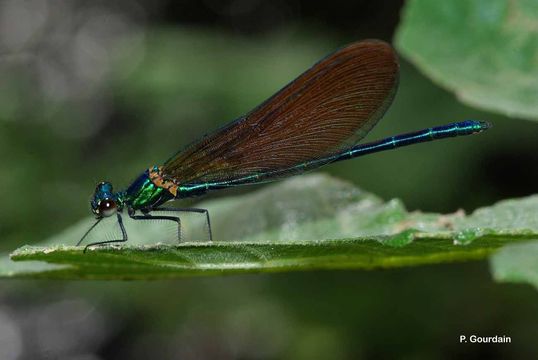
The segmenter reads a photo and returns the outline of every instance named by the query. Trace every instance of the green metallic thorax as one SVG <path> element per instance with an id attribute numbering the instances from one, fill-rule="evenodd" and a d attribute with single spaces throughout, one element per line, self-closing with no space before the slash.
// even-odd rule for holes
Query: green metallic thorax
<path id="1" fill-rule="evenodd" d="M 123 199 L 128 208 L 135 210 L 149 210 L 158 206 L 174 198 L 173 195 L 167 190 L 157 186 L 150 180 L 148 171 L 146 171 L 135 180 L 123 194 Z"/>

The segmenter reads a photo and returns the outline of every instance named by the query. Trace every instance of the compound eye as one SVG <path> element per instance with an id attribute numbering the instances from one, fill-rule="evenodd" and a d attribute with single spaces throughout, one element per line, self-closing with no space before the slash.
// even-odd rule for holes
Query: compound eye
<path id="1" fill-rule="evenodd" d="M 105 217 L 107 217 L 113 215 L 117 210 L 116 202 L 110 199 L 104 199 L 106 200 L 102 200 L 99 204 L 99 214 Z"/>

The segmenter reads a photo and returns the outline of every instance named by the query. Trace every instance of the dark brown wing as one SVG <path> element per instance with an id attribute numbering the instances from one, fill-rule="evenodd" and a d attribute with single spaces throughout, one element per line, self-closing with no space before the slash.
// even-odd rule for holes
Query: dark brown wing
<path id="1" fill-rule="evenodd" d="M 233 181 L 247 176 L 285 170 L 299 164 L 324 157 L 345 148 L 350 147 L 366 135 L 382 116 L 391 103 L 397 88 L 399 69 L 397 57 L 392 47 L 387 43 L 376 40 L 367 40 L 348 45 L 323 59 L 248 114 L 185 148 L 165 163 L 162 170 L 165 177 L 181 184 L 195 184 L 211 182 Z"/>

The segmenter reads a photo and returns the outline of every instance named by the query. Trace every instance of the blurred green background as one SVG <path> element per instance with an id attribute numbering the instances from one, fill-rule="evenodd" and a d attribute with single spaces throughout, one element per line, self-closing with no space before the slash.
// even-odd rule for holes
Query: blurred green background
<path id="1" fill-rule="evenodd" d="M 250 110 L 323 56 L 346 43 L 365 38 L 392 39 L 404 4 L 400 1 L 311 2 L 307 1 L 154 1 L 150 2 L 18 1 L 0 1 L 0 197 L 0 229 L 3 251 L 40 241 L 89 214 L 88 202 L 96 182 L 107 179 L 123 187 L 148 166 L 160 163 L 187 143 Z M 85 359 L 146 358 L 173 359 L 344 359 L 392 357 L 412 359 L 451 358 L 458 356 L 497 358 L 529 358 L 538 356 L 538 349 L 533 343 L 538 327 L 538 295 L 530 286 L 493 284 L 485 262 L 366 272 L 328 272 L 184 279 L 172 282 L 110 283 L 82 283 L 11 281 L 0 288 L 0 359 L 76 358 Z M 336 164 L 322 169 L 386 199 L 398 197 L 412 210 L 452 212 L 462 209 L 468 212 L 499 200 L 538 193 L 537 123 L 488 113 L 462 105 L 452 94 L 438 87 L 402 57 L 400 89 L 389 112 L 369 136 L 369 140 L 468 118 L 492 121 L 494 128 L 484 135 L 416 146 Z M 459 335 L 512 335 L 512 345 L 459 345 Z M 210 195 L 216 197 L 256 189 L 249 187 Z"/>

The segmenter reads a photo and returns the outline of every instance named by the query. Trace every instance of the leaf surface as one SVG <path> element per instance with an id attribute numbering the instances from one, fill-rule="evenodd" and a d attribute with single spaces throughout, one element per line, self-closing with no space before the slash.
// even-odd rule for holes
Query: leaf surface
<path id="1" fill-rule="evenodd" d="M 203 217 L 189 215 L 182 218 L 184 242 L 177 244 L 176 227 L 163 221 L 147 222 L 126 220 L 126 227 L 130 237 L 128 245 L 90 248 L 85 255 L 82 248 L 73 246 L 92 223 L 93 219 L 85 219 L 49 240 L 41 247 L 24 246 L 11 254 L 12 261 L 5 256 L 0 263 L 0 275 L 4 277 L 22 277 L 76 279 L 154 279 L 193 275 L 207 275 L 252 272 L 300 271 L 319 269 L 372 269 L 484 259 L 501 247 L 523 240 L 538 239 L 538 221 L 534 215 L 538 208 L 538 196 L 501 202 L 491 207 L 483 208 L 466 217 L 462 211 L 447 215 L 408 212 L 398 199 L 386 202 L 343 181 L 324 175 L 305 175 L 270 185 L 252 193 L 208 201 L 198 205 L 209 209 L 212 217 L 215 242 L 208 242 Z M 108 240 L 118 235 L 116 225 L 112 221 L 97 228 L 89 241 Z"/>

